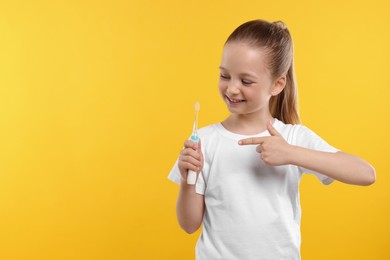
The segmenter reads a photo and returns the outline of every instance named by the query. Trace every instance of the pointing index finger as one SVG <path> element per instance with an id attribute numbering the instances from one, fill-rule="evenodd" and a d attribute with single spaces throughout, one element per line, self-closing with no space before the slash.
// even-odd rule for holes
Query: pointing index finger
<path id="1" fill-rule="evenodd" d="M 239 145 L 255 145 L 262 144 L 264 142 L 263 137 L 250 137 L 252 138 L 248 138 L 240 140 L 238 142 Z"/>

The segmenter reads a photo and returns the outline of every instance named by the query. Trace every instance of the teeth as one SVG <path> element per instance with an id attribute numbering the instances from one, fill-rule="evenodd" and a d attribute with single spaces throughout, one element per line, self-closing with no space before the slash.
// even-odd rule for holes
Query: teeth
<path id="1" fill-rule="evenodd" d="M 242 102 L 245 100 L 233 99 L 232 99 L 227 96 L 226 96 L 229 101 L 235 103 Z"/>

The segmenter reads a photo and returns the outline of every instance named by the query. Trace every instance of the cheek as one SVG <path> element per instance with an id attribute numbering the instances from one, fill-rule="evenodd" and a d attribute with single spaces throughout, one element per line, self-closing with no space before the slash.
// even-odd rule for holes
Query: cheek
<path id="1" fill-rule="evenodd" d="M 219 79 L 218 86 L 219 91 L 221 94 L 225 93 L 227 87 L 225 82 L 224 82 L 220 80 Z"/>
<path id="2" fill-rule="evenodd" d="M 263 90 L 257 89 L 247 89 L 245 93 L 243 94 L 247 97 L 249 97 L 254 101 L 262 103 L 267 102 L 271 96 L 268 92 L 267 90 L 261 89 Z"/>

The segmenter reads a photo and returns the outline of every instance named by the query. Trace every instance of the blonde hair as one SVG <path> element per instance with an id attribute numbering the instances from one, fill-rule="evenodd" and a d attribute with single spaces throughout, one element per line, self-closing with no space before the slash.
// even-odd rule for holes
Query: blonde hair
<path id="1" fill-rule="evenodd" d="M 286 75 L 286 87 L 276 96 L 272 96 L 269 103 L 269 108 L 272 116 L 287 124 L 296 124 L 300 123 L 300 119 L 298 111 L 298 96 L 294 69 L 293 52 L 293 42 L 289 31 L 285 24 L 281 21 L 269 22 L 262 20 L 254 20 L 245 23 L 236 28 L 228 38 L 225 44 L 235 42 L 245 42 L 251 46 L 260 48 L 264 50 L 267 56 L 267 66 L 271 73 L 272 79 L 276 79 L 282 75 Z"/>

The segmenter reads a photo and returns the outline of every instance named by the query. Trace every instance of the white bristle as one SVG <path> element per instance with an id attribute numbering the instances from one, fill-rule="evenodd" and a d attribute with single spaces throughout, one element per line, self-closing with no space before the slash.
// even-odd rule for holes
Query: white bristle
<path id="1" fill-rule="evenodd" d="M 195 111 L 197 111 L 197 113 L 200 109 L 200 103 L 197 101 L 194 106 Z"/>

